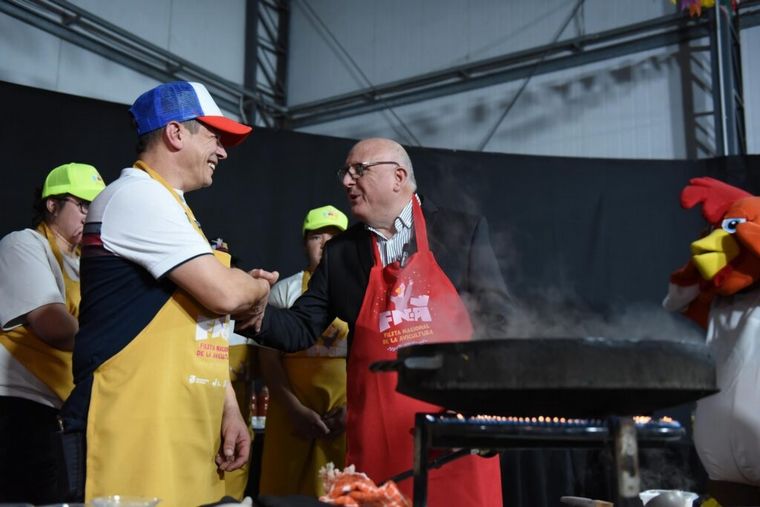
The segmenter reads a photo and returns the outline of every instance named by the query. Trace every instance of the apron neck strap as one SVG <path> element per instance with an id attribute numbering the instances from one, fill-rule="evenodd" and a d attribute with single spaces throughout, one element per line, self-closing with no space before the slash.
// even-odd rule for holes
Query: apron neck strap
<path id="1" fill-rule="evenodd" d="M 43 221 L 36 227 L 36 231 L 43 235 L 47 239 L 55 258 L 59 265 L 63 274 L 66 278 L 66 271 L 64 268 L 64 264 L 63 255 L 58 244 L 57 238 L 51 227 Z M 79 247 L 74 252 L 79 253 Z"/>
<path id="2" fill-rule="evenodd" d="M 416 240 L 417 247 L 417 251 L 429 251 L 429 246 L 426 227 L 426 222 L 422 212 L 419 198 L 416 193 L 412 197 L 413 224 L 414 230 L 414 236 Z"/>
<path id="3" fill-rule="evenodd" d="M 301 291 L 302 293 L 306 291 L 308 287 L 308 284 L 312 274 L 310 271 L 306 270 L 303 271 L 302 284 Z"/>
<path id="4" fill-rule="evenodd" d="M 193 228 L 208 242 L 208 241 L 192 211 L 184 200 L 179 195 L 175 189 L 157 172 L 141 160 L 137 160 L 134 165 L 135 168 L 142 170 L 159 183 L 170 192 L 173 198 L 180 204 Z"/>

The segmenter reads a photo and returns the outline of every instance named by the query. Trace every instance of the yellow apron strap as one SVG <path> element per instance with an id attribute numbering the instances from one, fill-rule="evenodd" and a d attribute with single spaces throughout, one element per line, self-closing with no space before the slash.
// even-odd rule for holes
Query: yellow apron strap
<path id="1" fill-rule="evenodd" d="M 43 221 L 37 226 L 36 230 L 46 238 L 57 261 L 61 269 L 62 273 L 66 276 L 66 272 L 64 268 L 63 254 L 61 252 L 57 242 L 55 234 L 49 226 Z M 80 247 L 77 245 L 76 250 L 78 256 L 80 252 Z"/>
<path id="2" fill-rule="evenodd" d="M 135 168 L 145 171 L 150 177 L 158 182 L 169 191 L 172 196 L 180 205 L 183 209 L 189 221 L 193 227 L 204 239 L 208 244 L 209 242 L 202 230 L 198 221 L 195 217 L 193 212 L 187 204 L 161 175 L 151 168 L 143 160 L 137 160 L 134 165 Z M 231 263 L 231 254 L 217 250 L 213 250 L 213 254 L 224 266 L 229 268 Z"/>
<path id="3" fill-rule="evenodd" d="M 72 279 L 68 274 L 64 264 L 63 255 L 59 248 L 55 233 L 44 221 L 37 226 L 36 230 L 46 238 L 50 246 L 56 260 L 60 268 L 64 281 L 66 303 L 69 313 L 78 318 L 80 301 L 81 303 L 80 281 Z M 81 247 L 77 245 L 76 250 L 76 256 L 80 257 Z"/>
<path id="4" fill-rule="evenodd" d="M 172 196 L 180 205 L 183 209 L 189 221 L 196 231 L 208 242 L 208 241 L 200 226 L 200 224 L 187 204 L 177 193 L 175 190 L 161 175 L 151 168 L 142 160 L 137 160 L 134 165 L 135 168 L 145 171 L 150 177 L 158 182 L 168 190 Z"/>

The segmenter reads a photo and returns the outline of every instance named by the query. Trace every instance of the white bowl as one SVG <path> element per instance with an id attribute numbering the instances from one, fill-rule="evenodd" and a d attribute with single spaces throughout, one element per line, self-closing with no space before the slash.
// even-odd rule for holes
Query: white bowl
<path id="1" fill-rule="evenodd" d="M 663 490 L 656 489 L 652 490 L 647 490 L 640 493 L 639 496 L 645 506 L 649 504 L 653 507 L 664 500 L 666 495 L 668 500 L 667 504 L 663 503 L 663 507 L 692 507 L 693 501 L 698 498 L 698 494 L 691 492 L 676 490 Z M 655 499 L 662 494 L 666 494 L 660 502 L 656 502 Z"/>
<path id="2" fill-rule="evenodd" d="M 144 497 L 120 495 L 113 495 L 109 496 L 93 498 L 92 502 L 93 507 L 155 507 L 160 501 L 160 499 L 153 497 Z"/>

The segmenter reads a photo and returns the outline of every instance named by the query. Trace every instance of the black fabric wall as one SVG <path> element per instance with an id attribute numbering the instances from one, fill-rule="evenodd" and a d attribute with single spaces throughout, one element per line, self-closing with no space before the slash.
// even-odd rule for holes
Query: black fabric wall
<path id="1" fill-rule="evenodd" d="M 679 192 L 691 177 L 710 174 L 753 191 L 760 191 L 760 156 L 694 161 L 622 160 L 526 156 L 410 148 L 420 191 L 441 205 L 479 212 L 488 217 L 494 244 L 505 278 L 517 298 L 540 302 L 547 292 L 558 291 L 601 314 L 641 302 L 657 305 L 665 292 L 669 273 L 687 260 L 689 244 L 704 226 L 698 210 L 683 211 L 678 204 Z M 244 145 L 232 149 L 216 174 L 213 186 L 187 196 L 209 239 L 220 236 L 227 240 L 243 267 L 277 269 L 285 276 L 303 267 L 300 237 L 300 226 L 307 208 L 331 203 L 346 211 L 345 199 L 334 175 L 354 141 L 350 140 L 257 128 Z M 0 146 L 5 158 L 5 175 L 0 192 L 3 204 L 0 234 L 29 225 L 33 190 L 40 185 L 47 171 L 62 162 L 79 161 L 95 164 L 108 182 L 116 178 L 121 168 L 134 162 L 134 136 L 126 106 L 49 92 L 0 82 L 0 95 L 6 114 L 0 131 Z"/>

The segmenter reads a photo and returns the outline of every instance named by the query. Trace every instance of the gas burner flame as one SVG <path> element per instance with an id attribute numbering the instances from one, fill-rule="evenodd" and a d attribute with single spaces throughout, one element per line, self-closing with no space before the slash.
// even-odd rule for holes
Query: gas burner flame
<path id="1" fill-rule="evenodd" d="M 471 423 L 498 424 L 536 426 L 601 426 L 606 425 L 606 420 L 602 419 L 581 419 L 552 416 L 519 417 L 511 416 L 503 416 L 480 414 L 473 416 L 466 416 L 460 413 L 456 413 L 455 418 L 458 422 Z M 633 416 L 632 418 L 637 426 L 662 426 L 679 427 L 681 424 L 670 417 L 665 416 L 658 419 L 654 419 L 649 416 Z"/>

